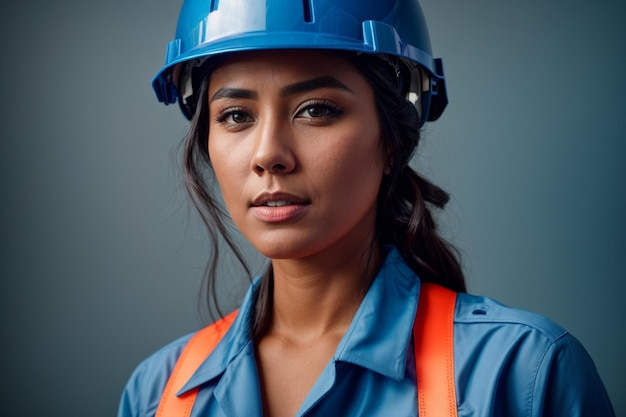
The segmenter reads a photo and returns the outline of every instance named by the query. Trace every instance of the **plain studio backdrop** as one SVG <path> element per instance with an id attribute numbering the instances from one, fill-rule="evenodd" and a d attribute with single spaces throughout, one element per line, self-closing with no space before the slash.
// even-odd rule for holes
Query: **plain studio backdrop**
<path id="1" fill-rule="evenodd" d="M 1 251 L 0 267 L 1 359 L 0 416 L 113 416 L 125 381 L 139 361 L 164 344 L 201 326 L 197 297 L 207 246 L 204 234 L 183 193 L 176 147 L 187 126 L 177 107 L 158 104 L 150 87 L 151 78 L 163 63 L 166 43 L 173 38 L 180 0 L 42 1 L 3 2 L 0 11 L 2 40 L 0 179 Z M 626 415 L 623 381 L 626 345 L 624 262 L 626 255 L 626 144 L 626 8 L 622 0 L 422 0 L 436 55 L 444 58 L 450 103 L 441 120 L 426 127 L 417 166 L 454 196 L 441 218 L 444 234 L 462 250 L 470 291 L 549 316 L 571 331 L 590 350 L 619 415 Z M 232 299 L 234 285 L 221 292 Z"/>

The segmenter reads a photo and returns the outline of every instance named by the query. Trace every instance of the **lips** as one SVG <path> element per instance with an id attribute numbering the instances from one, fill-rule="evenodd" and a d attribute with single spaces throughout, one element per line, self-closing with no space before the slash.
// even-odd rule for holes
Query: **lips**
<path id="1" fill-rule="evenodd" d="M 276 193 L 263 193 L 258 196 L 251 202 L 251 206 L 281 207 L 291 205 L 309 204 L 309 201 L 304 198 L 294 195 L 287 193 L 282 192 Z"/>
<path id="2" fill-rule="evenodd" d="M 261 205 L 272 207 L 279 207 L 286 206 L 292 204 L 292 202 L 290 201 L 269 201 Z"/>
<path id="3" fill-rule="evenodd" d="M 305 214 L 310 206 L 310 201 L 298 196 L 282 192 L 278 193 L 263 193 L 256 197 L 250 204 L 251 210 L 255 217 L 263 222 L 276 224 L 296 219 Z"/>

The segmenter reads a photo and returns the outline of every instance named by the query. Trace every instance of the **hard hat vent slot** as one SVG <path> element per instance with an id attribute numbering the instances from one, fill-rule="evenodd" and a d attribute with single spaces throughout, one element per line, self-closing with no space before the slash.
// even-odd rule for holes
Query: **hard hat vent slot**
<path id="1" fill-rule="evenodd" d="M 307 23 L 311 23 L 314 21 L 313 12 L 312 0 L 303 0 L 303 9 L 304 21 Z M 218 0 L 213 0 L 216 1 Z"/>

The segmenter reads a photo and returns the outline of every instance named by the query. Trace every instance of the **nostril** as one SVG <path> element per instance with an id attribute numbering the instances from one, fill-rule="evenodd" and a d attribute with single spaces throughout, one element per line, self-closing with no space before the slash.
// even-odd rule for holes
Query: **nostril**
<path id="1" fill-rule="evenodd" d="M 255 166 L 254 171 L 259 174 L 263 173 L 263 172 L 267 171 L 270 173 L 280 173 L 286 171 L 287 171 L 287 167 L 283 164 L 277 163 L 272 165 L 268 170 L 264 166 L 258 165 Z"/>

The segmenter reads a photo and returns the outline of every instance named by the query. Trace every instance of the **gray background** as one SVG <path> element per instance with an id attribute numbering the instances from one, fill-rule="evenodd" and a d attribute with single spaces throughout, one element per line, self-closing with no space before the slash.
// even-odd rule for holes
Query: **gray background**
<path id="1" fill-rule="evenodd" d="M 0 331 L 0 416 L 113 416 L 125 381 L 136 364 L 155 349 L 201 324 L 196 302 L 206 243 L 181 189 L 175 148 L 187 125 L 175 107 L 158 105 L 148 83 L 163 61 L 166 43 L 172 38 L 180 2 L 160 0 L 4 1 L 0 9 L 2 41 L 0 181 Z M 625 197 L 626 65 L 626 12 L 623 1 L 535 0 L 423 0 L 436 55 L 444 58 L 451 104 L 440 121 L 428 126 L 417 166 L 454 195 L 448 211 L 442 217 L 445 234 L 463 250 L 470 291 L 490 295 L 508 304 L 542 313 L 564 325 L 583 342 L 597 363 L 619 415 L 626 415 L 626 399 L 621 378 L 626 374 L 624 308 Z"/>

